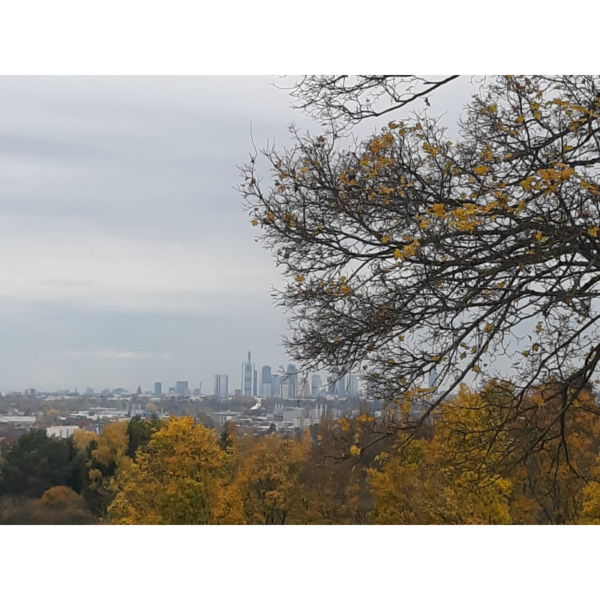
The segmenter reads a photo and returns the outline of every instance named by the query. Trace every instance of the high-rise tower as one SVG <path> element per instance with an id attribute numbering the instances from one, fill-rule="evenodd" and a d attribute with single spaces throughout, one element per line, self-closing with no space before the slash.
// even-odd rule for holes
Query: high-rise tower
<path id="1" fill-rule="evenodd" d="M 254 379 L 255 369 L 251 359 L 251 353 L 249 350 L 247 362 L 242 363 L 242 375 L 241 388 L 243 396 L 252 396 L 254 392 Z"/>
<path id="2" fill-rule="evenodd" d="M 228 375 L 220 374 L 222 375 L 215 375 L 214 394 L 216 396 L 219 398 L 228 398 Z"/>

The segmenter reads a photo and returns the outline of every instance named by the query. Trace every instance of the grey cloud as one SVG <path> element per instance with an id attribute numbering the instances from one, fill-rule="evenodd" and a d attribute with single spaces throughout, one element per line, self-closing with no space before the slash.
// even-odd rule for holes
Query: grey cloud
<path id="1" fill-rule="evenodd" d="M 250 348 L 257 363 L 277 367 L 286 362 L 279 338 L 286 329 L 285 317 L 273 307 L 269 288 L 282 282 L 269 254 L 253 241 L 253 233 L 234 187 L 239 183 L 237 166 L 245 162 L 251 149 L 250 126 L 259 148 L 274 138 L 280 146 L 289 141 L 288 124 L 293 120 L 303 127 L 315 128 L 301 114 L 291 111 L 287 94 L 272 87 L 270 77 L 0 77 L 0 339 L 0 389 L 126 386 L 148 388 L 155 379 L 170 385 L 177 379 L 201 382 L 210 390 L 214 373 L 229 373 L 231 387 L 238 386 L 240 364 Z M 469 96 L 465 85 L 444 92 L 452 114 Z M 442 105 L 443 94 L 431 101 L 434 107 Z M 371 131 L 377 124 L 369 123 L 363 131 Z"/>

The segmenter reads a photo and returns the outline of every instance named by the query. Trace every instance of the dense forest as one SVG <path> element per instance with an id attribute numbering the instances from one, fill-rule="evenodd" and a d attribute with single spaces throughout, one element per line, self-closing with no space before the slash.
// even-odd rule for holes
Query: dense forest
<path id="1" fill-rule="evenodd" d="M 526 401 L 533 408 L 531 420 L 518 420 L 519 426 L 506 431 L 501 426 L 511 410 L 511 391 L 493 382 L 478 392 L 463 386 L 453 399 L 441 405 L 416 434 L 397 428 L 398 415 L 391 411 L 377 418 L 364 409 L 355 419 L 326 419 L 297 435 L 239 436 L 231 421 L 221 432 L 206 428 L 191 417 L 116 422 L 106 425 L 102 436 L 80 430 L 69 440 L 50 439 L 40 429 L 21 436 L 12 446 L 3 448 L 0 466 L 0 522 L 4 524 L 512 524 L 555 524 L 600 523 L 600 465 L 598 461 L 600 422 L 595 409 L 595 395 L 586 390 L 569 416 L 564 430 L 570 452 L 567 463 L 556 460 L 564 435 L 556 418 L 562 409 L 550 385 L 530 392 Z M 540 432 L 548 430 L 546 445 L 535 452 L 526 452 Z"/>

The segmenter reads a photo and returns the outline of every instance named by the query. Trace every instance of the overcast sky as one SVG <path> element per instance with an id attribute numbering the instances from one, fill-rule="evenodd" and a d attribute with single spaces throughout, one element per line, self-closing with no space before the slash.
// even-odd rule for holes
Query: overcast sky
<path id="1" fill-rule="evenodd" d="M 23 78 L 3 77 L 0 86 L 0 390 L 125 387 L 149 389 L 156 380 L 168 389 L 181 379 L 212 393 L 214 373 L 227 373 L 231 389 L 240 386 L 241 364 L 250 349 L 258 369 L 268 363 L 274 368 L 288 363 L 280 345 L 286 326 L 285 316 L 273 307 L 269 288 L 282 285 L 270 254 L 254 242 L 254 232 L 234 188 L 238 183 L 237 166 L 245 162 L 251 149 L 250 128 L 259 147 L 269 140 L 285 144 L 290 121 L 317 129 L 291 107 L 288 94 L 271 86 L 272 77 L 37 77 Z M 472 90 L 466 81 L 458 81 L 432 96 L 433 112 L 448 111 L 449 126 Z"/>

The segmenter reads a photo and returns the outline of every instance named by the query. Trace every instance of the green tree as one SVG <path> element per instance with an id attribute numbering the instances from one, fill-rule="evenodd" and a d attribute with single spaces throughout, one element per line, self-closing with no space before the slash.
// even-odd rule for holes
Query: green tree
<path id="1" fill-rule="evenodd" d="M 142 420 L 138 415 L 129 420 L 127 428 L 128 442 L 128 446 L 126 454 L 130 459 L 135 459 L 136 453 L 140 447 L 145 447 L 149 442 L 153 433 L 159 429 L 161 425 L 160 419 L 154 414 L 150 420 Z"/>
<path id="2" fill-rule="evenodd" d="M 77 459 L 77 452 L 71 439 L 65 440 L 55 439 L 47 436 L 45 430 L 33 430 L 21 436 L 12 446 L 3 449 L 0 465 L 0 495 L 20 495 L 30 498 L 39 498 L 48 489 L 54 486 L 68 486 L 78 493 L 81 489 L 79 466 Z"/>

